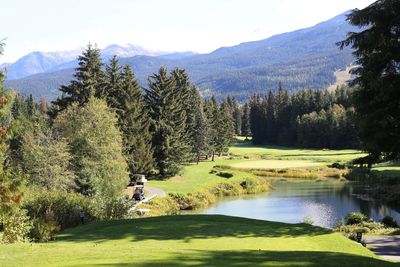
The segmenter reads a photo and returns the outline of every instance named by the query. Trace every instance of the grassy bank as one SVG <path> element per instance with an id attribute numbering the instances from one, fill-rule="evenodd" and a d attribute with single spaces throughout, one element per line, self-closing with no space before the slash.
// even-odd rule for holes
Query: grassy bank
<path id="1" fill-rule="evenodd" d="M 303 224 L 288 224 L 224 216 L 204 215 L 187 215 L 179 216 L 154 217 L 141 219 L 100 222 L 93 223 L 69 230 L 58 236 L 56 241 L 42 244 L 26 244 L 0 245 L 0 266 L 134 266 L 139 267 L 162 266 L 235 266 L 345 266 L 394 266 L 395 264 L 378 259 L 367 249 L 337 233 L 333 233 L 324 229 Z"/>
<path id="2" fill-rule="evenodd" d="M 269 179 L 262 177 L 261 178 L 251 173 L 239 170 L 232 169 L 226 170 L 215 165 L 211 165 L 208 163 L 202 163 L 200 164 L 187 167 L 185 176 L 174 177 L 166 181 L 160 181 L 152 182 L 151 185 L 160 187 L 170 193 L 167 197 L 154 199 L 152 202 L 140 205 L 140 208 L 150 209 L 145 216 L 155 216 L 172 214 L 176 214 L 181 210 L 191 210 L 205 208 L 218 201 L 219 198 L 227 196 L 236 196 L 266 192 L 272 189 Z M 194 189 L 192 182 L 197 186 Z"/>

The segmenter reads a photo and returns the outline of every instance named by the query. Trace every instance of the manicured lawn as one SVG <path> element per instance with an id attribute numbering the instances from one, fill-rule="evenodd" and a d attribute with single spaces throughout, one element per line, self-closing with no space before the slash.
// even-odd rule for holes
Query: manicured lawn
<path id="1" fill-rule="evenodd" d="M 240 142 L 234 146 L 229 149 L 230 153 L 237 155 L 249 157 L 261 157 L 270 159 L 277 158 L 281 159 L 294 160 L 311 160 L 321 162 L 346 162 L 359 157 L 366 156 L 366 154 L 356 150 L 328 150 L 306 149 L 302 149 L 286 147 L 274 146 L 257 146 L 253 145 L 249 142 Z"/>
<path id="2" fill-rule="evenodd" d="M 197 164 L 193 164 L 183 167 L 182 174 L 168 179 L 159 181 L 155 180 L 149 182 L 148 184 L 152 186 L 158 187 L 168 192 L 172 192 L 187 193 L 195 191 L 200 189 L 203 187 L 211 186 L 217 183 L 226 181 L 229 179 L 219 176 L 218 177 L 218 173 L 209 173 L 215 165 L 227 165 L 231 163 L 237 163 L 242 161 L 240 160 L 225 160 L 219 159 L 214 162 L 208 161 Z M 253 176 L 253 175 L 248 173 L 235 170 L 228 170 L 234 176 L 228 180 L 241 179 Z"/>
<path id="3" fill-rule="evenodd" d="M 269 169 L 292 168 L 323 167 L 334 162 L 345 162 L 366 155 L 355 150 L 307 150 L 294 148 L 271 146 L 254 146 L 248 141 L 239 140 L 238 143 L 231 147 L 229 151 L 233 156 L 232 160 L 227 157 L 221 158 L 217 158 L 215 162 L 208 161 L 198 164 L 192 164 L 184 167 L 180 175 L 163 180 L 157 181 L 150 181 L 149 185 L 161 188 L 167 192 L 171 192 L 188 193 L 219 182 L 227 181 L 227 179 L 210 172 L 215 165 L 227 165 L 239 168 L 265 168 Z M 246 177 L 252 176 L 252 174 L 232 169 L 227 171 L 233 174 L 233 177 L 228 179 L 242 179 Z"/>
<path id="4" fill-rule="evenodd" d="M 303 160 L 255 160 L 257 161 L 251 160 L 247 160 L 249 161 L 242 161 L 244 162 L 230 164 L 230 166 L 237 168 L 254 169 L 273 169 L 292 168 L 307 167 L 320 166 L 323 164 L 320 162 L 311 161 Z"/>
<path id="5" fill-rule="evenodd" d="M 187 215 L 181 216 L 154 217 L 141 219 L 100 222 L 93 223 L 69 230 L 58 236 L 57 241 L 41 244 L 26 244 L 0 245 L 0 266 L 132 266 L 139 267 L 162 266 L 168 267 L 183 266 L 294 266 L 312 267 L 323 266 L 375 266 L 395 266 L 396 264 L 378 259 L 367 249 L 337 233 L 333 233 L 324 229 L 303 224 L 292 225 L 288 224 L 214 215 Z"/>

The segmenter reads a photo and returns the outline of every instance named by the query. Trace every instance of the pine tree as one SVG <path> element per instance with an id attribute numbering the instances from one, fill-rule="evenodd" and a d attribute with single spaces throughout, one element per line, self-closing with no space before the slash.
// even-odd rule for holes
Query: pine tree
<path id="1" fill-rule="evenodd" d="M 150 124 L 149 118 L 142 95 L 141 89 L 138 82 L 135 77 L 130 66 L 126 65 L 123 69 L 121 77 L 122 81 L 121 86 L 121 91 L 114 93 L 118 96 L 116 99 L 115 105 L 117 108 L 117 112 L 119 119 L 119 125 L 123 135 L 123 141 L 124 153 L 127 159 L 129 170 L 131 174 L 140 173 L 149 174 L 152 170 L 154 165 L 153 154 L 151 143 Z"/>
<path id="2" fill-rule="evenodd" d="M 209 152 L 209 139 L 208 141 L 209 135 L 208 137 L 209 128 L 207 119 L 204 113 L 202 105 L 200 105 L 200 106 L 195 114 L 194 128 L 193 145 L 193 149 L 196 156 L 197 165 L 198 164 L 202 155 L 207 155 Z"/>
<path id="3" fill-rule="evenodd" d="M 234 122 L 235 134 L 238 135 L 242 135 L 242 111 L 240 107 L 237 102 L 235 97 L 232 97 L 231 99 L 231 103 L 232 117 Z"/>
<path id="4" fill-rule="evenodd" d="M 65 109 L 74 102 L 76 102 L 80 105 L 87 103 L 92 96 L 103 98 L 106 96 L 104 71 L 102 69 L 103 65 L 101 61 L 100 50 L 96 47 L 89 44 L 86 50 L 78 58 L 79 67 L 75 71 L 74 77 L 75 79 L 71 81 L 69 85 L 64 85 L 59 88 L 63 95 L 53 102 L 53 105 L 50 114 L 53 118 L 61 111 Z"/>
<path id="5" fill-rule="evenodd" d="M 246 141 L 250 135 L 251 136 L 250 116 L 250 111 L 249 104 L 247 103 L 245 103 L 243 108 L 242 121 L 242 127 L 241 132 L 243 136 L 245 136 Z"/>
<path id="6" fill-rule="evenodd" d="M 355 9 L 348 15 L 347 20 L 353 25 L 362 28 L 362 30 L 349 33 L 346 40 L 339 43 L 340 47 L 350 46 L 354 49 L 353 53 L 357 59 L 356 63 L 357 67 L 352 71 L 357 77 L 350 83 L 357 86 L 354 95 L 354 102 L 357 113 L 357 119 L 360 130 L 360 137 L 363 142 L 363 148 L 370 153 L 370 159 L 378 160 L 381 155 L 389 159 L 400 158 L 400 70 L 399 66 L 400 52 L 400 0 L 380 0 L 361 10 Z"/>
<path id="7" fill-rule="evenodd" d="M 108 65 L 106 65 L 106 69 L 105 76 L 106 77 L 105 88 L 106 95 L 105 98 L 109 106 L 117 110 L 117 114 L 123 112 L 123 107 L 122 107 L 124 100 L 125 94 L 122 89 L 122 85 L 123 81 L 122 82 L 121 72 L 122 68 L 119 63 L 119 60 L 117 56 L 113 56 L 110 61 Z"/>
<path id="8" fill-rule="evenodd" d="M 216 152 L 219 156 L 223 153 L 227 152 L 233 140 L 235 132 L 234 123 L 230 109 L 230 107 L 227 99 L 225 99 L 218 109 L 217 114 L 218 114 L 216 128 L 217 133 L 216 142 Z"/>
<path id="9" fill-rule="evenodd" d="M 149 77 L 148 84 L 149 87 L 146 91 L 145 100 L 149 110 L 149 114 L 151 121 L 151 125 L 150 129 L 153 136 L 152 141 L 154 152 L 154 156 L 159 174 L 162 176 L 175 174 L 180 170 L 180 165 L 185 161 L 187 156 L 186 152 L 187 144 L 183 143 L 186 141 L 186 127 L 185 123 L 186 119 L 186 114 L 179 99 L 179 95 L 176 88 L 174 79 L 168 75 L 167 70 L 162 67 L 159 72 Z"/>
<path id="10" fill-rule="evenodd" d="M 31 93 L 26 101 L 27 115 L 30 119 L 31 118 L 36 114 L 37 110 L 37 106 L 32 95 Z"/>
<path id="11" fill-rule="evenodd" d="M 206 102 L 205 103 L 204 107 L 205 113 L 209 127 L 208 136 L 209 136 L 208 141 L 209 139 L 209 152 L 211 156 L 213 162 L 215 159 L 215 153 L 216 153 L 219 140 L 219 135 L 218 128 L 220 127 L 219 122 L 220 122 L 219 109 L 217 102 L 214 96 L 212 96 L 210 100 Z"/>
<path id="12" fill-rule="evenodd" d="M 266 130 L 265 138 L 264 142 L 269 143 L 271 144 L 276 142 L 277 131 L 276 130 L 276 105 L 275 94 L 271 91 L 269 91 L 268 97 L 263 102 L 263 107 L 265 114 L 266 112 L 265 123 L 265 132 Z"/>
<path id="13" fill-rule="evenodd" d="M 176 68 L 171 72 L 171 77 L 174 82 L 174 88 L 177 100 L 177 105 L 184 111 L 185 121 L 185 133 L 182 137 L 182 141 L 181 152 L 185 161 L 190 161 L 194 159 L 192 153 L 194 145 L 194 140 L 193 138 L 195 134 L 194 132 L 196 111 L 199 107 L 200 103 L 197 97 L 197 88 L 191 84 L 189 77 L 185 70 Z"/>

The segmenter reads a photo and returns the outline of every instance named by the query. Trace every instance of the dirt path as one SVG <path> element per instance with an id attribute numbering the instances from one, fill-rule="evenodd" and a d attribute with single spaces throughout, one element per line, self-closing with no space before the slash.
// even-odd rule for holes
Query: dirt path
<path id="1" fill-rule="evenodd" d="M 371 249 L 375 254 L 385 259 L 389 260 L 400 261 L 400 236 L 369 236 L 364 238 L 367 245 L 367 247 Z"/>
<path id="2" fill-rule="evenodd" d="M 167 196 L 167 193 L 159 188 L 155 187 L 153 187 L 145 185 L 146 198 L 150 198 L 154 195 L 158 195 L 156 196 L 161 197 Z"/>

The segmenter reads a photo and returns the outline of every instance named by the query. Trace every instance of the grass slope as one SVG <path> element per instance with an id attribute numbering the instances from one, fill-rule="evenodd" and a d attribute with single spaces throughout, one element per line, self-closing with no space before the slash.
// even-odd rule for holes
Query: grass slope
<path id="1" fill-rule="evenodd" d="M 58 236 L 57 241 L 41 244 L 26 244 L 0 245 L 0 266 L 134 266 L 139 267 L 162 266 L 168 267 L 181 266 L 308 266 L 392 266 L 396 264 L 377 259 L 370 251 L 337 233 L 333 233 L 328 230 L 303 224 L 289 224 L 215 215 L 185 215 L 181 216 L 151 217 L 143 219 L 97 222 L 69 230 Z"/>

